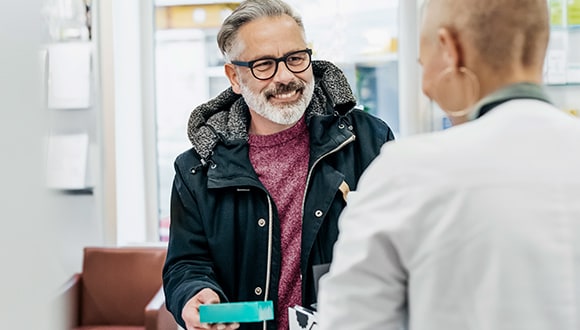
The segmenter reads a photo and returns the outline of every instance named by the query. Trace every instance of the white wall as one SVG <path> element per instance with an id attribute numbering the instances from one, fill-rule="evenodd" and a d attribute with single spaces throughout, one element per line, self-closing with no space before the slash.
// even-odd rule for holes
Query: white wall
<path id="1" fill-rule="evenodd" d="M 2 238 L 0 246 L 0 259 L 3 265 L 0 283 L 0 318 L 3 329 L 20 329 L 24 326 L 31 329 L 58 329 L 58 324 L 51 301 L 53 291 L 58 284 L 57 256 L 54 244 L 57 232 L 49 212 L 43 174 L 43 138 L 45 131 L 46 113 L 41 105 L 39 70 L 40 21 L 39 0 L 20 2 L 0 1 L 0 43 L 2 47 L 0 54 L 0 148 L 2 155 L 0 166 L 0 203 L 2 215 Z"/>

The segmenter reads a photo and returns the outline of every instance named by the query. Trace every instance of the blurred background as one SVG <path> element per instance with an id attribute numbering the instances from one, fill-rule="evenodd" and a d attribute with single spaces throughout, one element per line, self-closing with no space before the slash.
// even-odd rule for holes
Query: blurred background
<path id="1" fill-rule="evenodd" d="M 36 228 L 55 232 L 59 240 L 46 242 L 54 245 L 54 254 L 57 258 L 55 278 L 63 281 L 81 268 L 83 246 L 109 246 L 164 245 L 168 238 L 169 200 L 175 157 L 190 147 L 186 132 L 188 116 L 194 107 L 210 99 L 229 86 L 223 71 L 223 59 L 216 45 L 216 34 L 222 21 L 238 5 L 240 1 L 114 0 L 36 0 L 35 6 L 18 5 L 28 25 L 35 15 L 43 17 L 26 28 L 5 10 L 0 11 L 10 25 L 3 28 L 8 44 L 13 41 L 7 33 L 30 29 L 41 33 L 27 35 L 38 51 L 33 65 L 10 66 L 21 77 L 12 81 L 12 89 L 28 74 L 38 74 L 38 85 L 21 86 L 29 96 L 2 107 L 12 109 L 25 119 L 32 116 L 15 110 L 26 105 L 40 111 L 34 117 L 43 118 L 42 125 L 33 124 L 20 126 L 40 133 L 44 138 L 43 160 L 33 160 L 36 165 L 44 163 L 46 178 L 40 179 L 50 192 L 51 225 L 30 224 Z M 303 16 L 309 45 L 314 51 L 314 58 L 333 61 L 344 70 L 360 104 L 367 111 L 384 119 L 399 137 L 445 129 L 450 125 L 442 112 L 421 94 L 418 59 L 418 30 L 422 0 L 288 0 Z M 580 23 L 580 0 L 549 0 L 552 24 L 552 37 L 545 67 L 545 83 L 557 106 L 575 116 L 580 108 Z M 15 133 L 3 140 L 18 148 L 27 146 Z M 41 207 L 25 205 L 26 210 L 42 218 Z M 19 221 L 15 213 L 9 221 Z"/>

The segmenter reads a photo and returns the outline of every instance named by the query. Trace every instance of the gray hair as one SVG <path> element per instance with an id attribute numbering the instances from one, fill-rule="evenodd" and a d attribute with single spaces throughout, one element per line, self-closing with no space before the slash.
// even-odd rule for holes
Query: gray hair
<path id="1" fill-rule="evenodd" d="M 245 0 L 225 19 L 217 36 L 217 42 L 220 50 L 228 62 L 234 57 L 238 55 L 234 50 L 234 45 L 239 44 L 237 37 L 239 29 L 244 25 L 260 18 L 267 17 L 276 17 L 286 15 L 291 17 L 301 28 L 304 36 L 305 33 L 302 19 L 299 14 L 295 12 L 291 6 L 280 0 Z"/>

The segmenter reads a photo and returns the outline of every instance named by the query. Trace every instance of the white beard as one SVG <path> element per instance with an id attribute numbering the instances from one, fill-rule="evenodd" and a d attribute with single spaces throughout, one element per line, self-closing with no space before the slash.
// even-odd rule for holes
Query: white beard
<path id="1" fill-rule="evenodd" d="M 267 96 L 269 93 L 273 94 L 276 90 L 267 90 L 261 93 L 254 93 L 249 89 L 245 83 L 240 84 L 241 93 L 248 107 L 263 117 L 277 124 L 284 125 L 292 125 L 298 122 L 305 112 L 311 100 L 314 90 L 314 80 L 308 83 L 293 83 L 303 89 L 301 97 L 295 102 L 291 104 L 275 105 L 270 103 Z"/>

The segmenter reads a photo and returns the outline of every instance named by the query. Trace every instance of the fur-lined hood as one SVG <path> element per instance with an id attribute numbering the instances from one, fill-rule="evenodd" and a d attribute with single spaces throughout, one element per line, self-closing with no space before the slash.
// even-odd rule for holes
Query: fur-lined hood
<path id="1" fill-rule="evenodd" d="M 250 118 L 248 107 L 241 95 L 234 93 L 230 87 L 215 98 L 195 108 L 190 115 L 188 125 L 188 136 L 195 150 L 203 159 L 208 160 L 215 145 L 221 140 L 235 140 L 239 139 L 248 140 L 248 129 Z M 315 85 L 313 97 L 306 111 L 307 120 L 315 115 L 328 115 L 333 113 L 346 114 L 356 105 L 356 100 L 346 78 L 341 70 L 332 63 L 325 61 L 312 61 L 313 72 L 315 79 Z"/>

